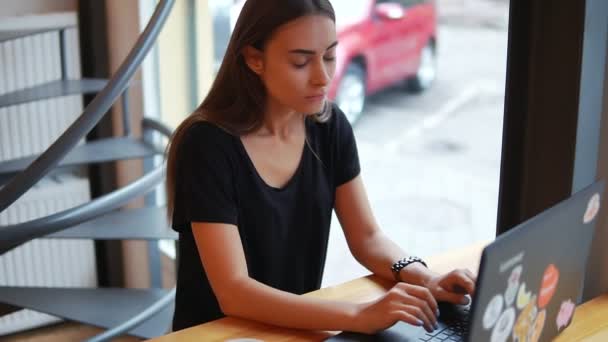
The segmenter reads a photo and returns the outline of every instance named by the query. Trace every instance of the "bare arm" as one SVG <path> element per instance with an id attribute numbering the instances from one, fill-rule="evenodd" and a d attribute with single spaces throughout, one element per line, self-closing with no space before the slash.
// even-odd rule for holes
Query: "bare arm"
<path id="1" fill-rule="evenodd" d="M 355 179 L 338 187 L 336 191 L 336 212 L 344 231 L 351 253 L 362 265 L 375 274 L 387 279 L 394 280 L 390 267 L 398 260 L 408 255 L 382 232 L 375 220 L 367 196 L 361 177 L 357 175 Z M 415 263 L 401 270 L 400 276 L 405 282 L 417 285 L 425 285 L 435 274 L 420 264 Z"/>
<path id="2" fill-rule="evenodd" d="M 372 213 L 362 180 L 359 176 L 349 182 L 338 187 L 336 191 L 336 211 L 344 231 L 351 252 L 356 259 L 373 273 L 387 279 L 394 279 L 390 266 L 396 261 L 408 255 L 385 235 L 378 226 Z M 464 294 L 472 294 L 475 289 L 475 276 L 468 270 L 464 269 L 454 270 L 448 274 L 440 275 L 430 270 L 418 263 L 414 263 L 400 270 L 400 277 L 404 282 L 428 288 L 437 300 L 459 303 L 465 303 L 469 300 Z"/>
<path id="3" fill-rule="evenodd" d="M 259 282 L 249 277 L 239 234 L 236 226 L 227 224 L 205 223 L 193 223 L 192 228 L 201 260 L 213 290 L 224 314 L 259 321 L 270 324 L 291 328 L 314 330 L 344 330 L 357 331 L 359 324 L 354 323 L 358 308 L 357 304 L 323 300 L 315 298 L 304 297 L 275 289 Z"/>

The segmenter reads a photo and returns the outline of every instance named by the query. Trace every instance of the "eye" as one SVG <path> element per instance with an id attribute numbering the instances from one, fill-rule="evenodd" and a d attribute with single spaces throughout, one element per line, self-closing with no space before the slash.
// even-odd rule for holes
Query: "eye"
<path id="1" fill-rule="evenodd" d="M 304 68 L 308 63 L 309 62 L 304 62 L 306 63 L 297 64 L 299 63 L 293 63 L 293 66 L 298 69 Z"/>
<path id="2" fill-rule="evenodd" d="M 326 56 L 325 55 L 324 60 L 329 62 L 334 61 L 335 61 L 335 58 L 337 57 L 333 56 Z"/>

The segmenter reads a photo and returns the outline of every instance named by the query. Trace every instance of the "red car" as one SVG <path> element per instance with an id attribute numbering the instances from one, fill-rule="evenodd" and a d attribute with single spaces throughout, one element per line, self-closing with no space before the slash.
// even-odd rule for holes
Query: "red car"
<path id="1" fill-rule="evenodd" d="M 436 76 L 437 18 L 436 0 L 331 0 L 336 16 L 338 34 L 337 59 L 335 76 L 329 90 L 329 98 L 335 101 L 353 124 L 359 118 L 363 111 L 367 95 L 405 80 L 408 90 L 415 92 L 420 92 L 430 87 Z"/>

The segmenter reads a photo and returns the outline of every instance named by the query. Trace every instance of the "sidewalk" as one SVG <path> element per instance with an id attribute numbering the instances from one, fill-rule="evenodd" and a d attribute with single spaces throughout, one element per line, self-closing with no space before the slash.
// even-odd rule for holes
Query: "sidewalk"
<path id="1" fill-rule="evenodd" d="M 455 25 L 478 26 L 503 30 L 508 29 L 509 0 L 437 0 L 439 19 L 439 23 L 443 25 Z"/>

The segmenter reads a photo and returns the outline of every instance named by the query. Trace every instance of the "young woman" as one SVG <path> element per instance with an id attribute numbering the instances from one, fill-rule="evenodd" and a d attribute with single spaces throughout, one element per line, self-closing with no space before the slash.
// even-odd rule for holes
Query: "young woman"
<path id="1" fill-rule="evenodd" d="M 230 315 L 286 327 L 319 330 L 343 330 L 372 333 L 402 321 L 433 330 L 437 319 L 437 300 L 463 304 L 474 290 L 475 277 L 468 270 L 458 270 L 442 275 L 431 272 L 418 258 L 402 259 L 408 256 L 382 233 L 372 214 L 360 175 L 358 154 L 352 129 L 342 112 L 325 98 L 334 71 L 337 45 L 334 11 L 328 0 L 248 0 L 243 7 L 215 82 L 201 106 L 178 127 L 171 141 L 167 165 L 168 209 L 173 228 L 180 233 L 176 305 L 173 326 L 177 330 Z M 338 216 L 352 254 L 361 264 L 380 277 L 401 280 L 387 294 L 376 300 L 361 304 L 329 301 L 298 296 L 320 288 L 326 253 L 332 209 Z"/>

